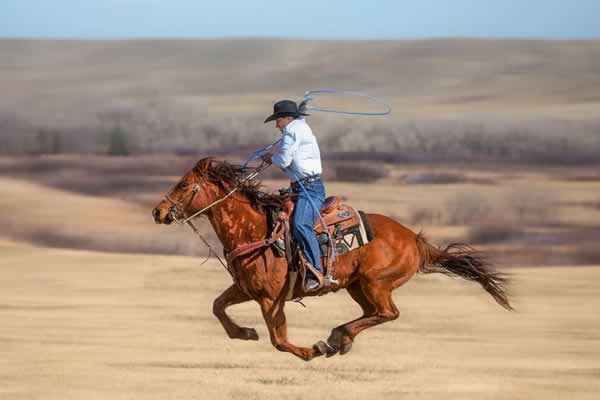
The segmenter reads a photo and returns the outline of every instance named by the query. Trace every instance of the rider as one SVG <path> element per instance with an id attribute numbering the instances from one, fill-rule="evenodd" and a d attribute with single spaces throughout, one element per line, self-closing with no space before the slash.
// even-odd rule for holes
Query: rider
<path id="1" fill-rule="evenodd" d="M 266 119 L 265 123 L 275 120 L 275 126 L 283 135 L 278 154 L 266 153 L 261 157 L 265 162 L 272 163 L 281 168 L 290 177 L 292 192 L 298 194 L 293 217 L 293 235 L 300 244 L 306 259 L 322 274 L 321 255 L 318 241 L 313 230 L 314 225 L 319 217 L 319 212 L 325 197 L 325 189 L 321 179 L 322 168 L 319 147 L 316 139 L 310 127 L 303 118 L 309 114 L 304 113 L 302 104 L 299 111 L 297 104 L 290 100 L 283 100 L 274 104 L 274 113 Z M 319 283 L 311 274 L 307 275 L 306 290 L 311 291 L 319 288 Z M 299 184 L 301 183 L 305 190 Z"/>

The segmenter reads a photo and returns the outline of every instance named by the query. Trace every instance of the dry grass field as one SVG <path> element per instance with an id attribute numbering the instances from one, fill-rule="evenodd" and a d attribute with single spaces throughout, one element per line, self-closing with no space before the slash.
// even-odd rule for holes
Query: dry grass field
<path id="1" fill-rule="evenodd" d="M 39 248 L 4 240 L 0 245 L 0 359 L 0 397 L 4 400 L 39 399 L 275 399 L 286 398 L 345 399 L 583 399 L 597 399 L 600 392 L 600 321 L 597 314 L 600 307 L 600 266 L 576 268 L 525 268 L 510 270 L 514 279 L 513 300 L 518 312 L 506 313 L 475 285 L 441 276 L 418 276 L 394 293 L 402 315 L 398 320 L 360 334 L 350 354 L 306 363 L 272 348 L 257 306 L 251 303 L 230 309 L 236 321 L 256 328 L 261 338 L 259 342 L 230 341 L 211 312 L 212 300 L 229 284 L 227 274 L 213 261 L 201 266 L 199 259 L 169 256 L 125 255 Z M 327 336 L 333 327 L 358 315 L 359 309 L 344 291 L 322 298 L 306 300 L 307 310 L 290 302 L 287 307 L 291 338 L 295 343 L 309 345 Z"/>
<path id="2" fill-rule="evenodd" d="M 271 347 L 258 307 L 251 303 L 231 308 L 231 313 L 240 324 L 257 328 L 261 341 L 249 343 L 230 341 L 211 312 L 213 299 L 230 284 L 228 276 L 213 259 L 201 266 L 202 258 L 168 255 L 204 252 L 192 234 L 180 228 L 153 225 L 149 210 L 177 177 L 150 174 L 146 191 L 119 186 L 111 192 L 110 174 L 89 175 L 96 186 L 91 192 L 67 165 L 86 172 L 90 167 L 68 158 L 58 158 L 66 183 L 51 177 L 59 173 L 45 160 L 49 174 L 20 173 L 33 161 L 3 159 L 0 246 L 0 399 L 181 399 L 194 398 L 229 399 L 323 398 L 332 399 L 596 399 L 600 390 L 600 318 L 600 262 L 595 244 L 598 238 L 600 181 L 594 168 L 496 168 L 422 165 L 390 166 L 389 174 L 375 184 L 329 182 L 328 192 L 346 196 L 350 203 L 364 210 L 392 215 L 414 229 L 424 228 L 435 243 L 474 239 L 478 248 L 488 251 L 512 276 L 515 314 L 504 311 L 476 285 L 442 276 L 417 276 L 394 294 L 402 315 L 398 320 L 360 334 L 350 354 L 306 363 Z M 308 345 L 327 337 L 331 328 L 357 316 L 360 310 L 344 291 L 322 298 L 306 300 L 307 309 L 289 302 L 290 337 L 297 344 Z M 497 227 L 520 223 L 523 229 L 498 237 L 471 232 L 482 220 Z M 283 181 L 266 181 L 267 187 L 280 187 Z M 128 161 L 149 168 L 141 158 Z M 91 161 L 97 170 L 103 161 Z"/>
<path id="3" fill-rule="evenodd" d="M 373 167 L 385 172 L 371 183 L 327 180 L 327 194 L 341 196 L 358 209 L 392 216 L 415 231 L 422 230 L 435 242 L 440 244 L 456 241 L 465 241 L 491 253 L 501 266 L 519 266 L 600 264 L 600 252 L 595 244 L 600 238 L 600 176 L 595 166 L 570 168 L 475 164 L 418 164 L 388 165 L 381 163 Z M 0 214 L 0 237 L 44 246 L 113 252 L 185 255 L 205 255 L 206 251 L 188 231 L 178 226 L 156 226 L 150 214 L 152 208 L 196 159 L 168 156 L 111 158 L 83 156 L 57 156 L 37 158 L 0 158 L 0 184 L 5 190 L 0 198 L 0 206 L 5 212 Z M 286 186 L 287 182 L 272 168 L 263 184 L 267 191 Z M 200 223 L 203 232 L 211 236 L 209 223 Z M 334 169 L 336 164 L 325 161 L 326 170 Z"/>

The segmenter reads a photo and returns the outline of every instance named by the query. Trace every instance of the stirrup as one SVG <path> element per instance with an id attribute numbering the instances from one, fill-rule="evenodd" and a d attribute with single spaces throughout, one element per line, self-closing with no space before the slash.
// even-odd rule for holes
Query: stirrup
<path id="1" fill-rule="evenodd" d="M 339 279 L 335 279 L 332 277 L 329 276 L 329 275 L 325 278 L 326 280 L 326 284 L 327 286 L 336 285 L 340 284 L 340 280 Z"/>
<path id="2" fill-rule="evenodd" d="M 304 279 L 303 284 L 303 292 L 307 294 L 310 294 L 318 292 L 328 286 L 328 282 L 324 279 L 314 278 L 312 277 L 309 279 L 314 280 L 318 283 L 315 287 L 310 288 L 306 287 L 308 279 L 306 278 Z"/>
<path id="3" fill-rule="evenodd" d="M 329 280 L 309 262 L 301 252 L 299 254 L 301 261 L 306 267 L 306 271 L 304 276 L 302 280 L 302 288 L 305 293 L 314 293 L 324 288 L 329 286 L 330 284 Z M 306 287 L 307 278 L 309 273 L 311 273 L 318 283 L 318 286 L 308 291 Z"/>

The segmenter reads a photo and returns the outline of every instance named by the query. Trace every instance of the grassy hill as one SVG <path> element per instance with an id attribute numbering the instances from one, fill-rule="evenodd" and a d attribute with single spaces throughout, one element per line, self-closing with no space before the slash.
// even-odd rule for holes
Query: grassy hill
<path id="1" fill-rule="evenodd" d="M 565 145 L 555 140 L 557 136 L 569 135 L 576 145 L 566 144 L 566 152 L 578 152 L 598 146 L 600 128 L 600 41 L 481 40 L 477 39 L 390 41 L 315 41 L 260 39 L 226 39 L 220 40 L 148 40 L 100 41 L 0 40 L 0 89 L 0 145 L 4 153 L 48 152 L 46 142 L 59 135 L 61 145 L 52 151 L 106 151 L 109 131 L 118 125 L 128 131 L 134 151 L 202 149 L 267 142 L 273 138 L 275 132 L 261 123 L 274 101 L 281 98 L 299 99 L 308 88 L 341 88 L 365 91 L 383 98 L 393 107 L 393 115 L 382 118 L 368 118 L 315 115 L 312 120 L 327 151 L 398 151 L 432 157 L 429 141 L 437 142 L 444 134 L 450 137 L 441 141 L 442 147 L 476 136 L 484 141 L 493 135 L 500 143 L 522 136 L 534 138 L 535 145 L 549 141 L 555 153 L 565 152 Z M 366 108 L 364 103 L 345 103 L 342 98 L 326 99 L 327 105 Z M 467 157 L 475 150 L 463 147 L 449 158 Z M 511 151 L 512 159 L 531 156 L 531 152 Z M 548 135 L 549 139 L 535 139 L 539 134 Z"/>
<path id="2" fill-rule="evenodd" d="M 524 102 L 536 99 L 548 103 L 600 101 L 597 87 L 600 83 L 600 41 L 462 40 L 372 41 L 307 41 L 248 39 L 229 40 L 60 41 L 1 40 L 0 49 L 5 56 L 0 62 L 5 96 L 84 95 L 138 96 L 143 95 L 174 96 L 236 96 L 286 94 L 299 97 L 307 88 L 332 87 L 367 90 L 386 97 L 396 97 L 418 101 L 428 97 L 435 98 L 434 103 L 477 103 L 489 101 L 496 103 L 518 100 Z"/>
<path id="3" fill-rule="evenodd" d="M 152 205 L 143 205 L 131 200 L 93 196 L 38 185 L 20 180 L 1 177 L 0 183 L 6 192 L 0 200 L 0 205 L 7 211 L 0 219 L 3 228 L 0 239 L 29 243 L 46 247 L 72 248 L 129 253 L 200 255 L 206 251 L 196 238 L 184 229 L 179 229 L 175 226 L 171 229 L 165 229 L 154 224 L 151 215 Z M 65 173 L 59 175 L 65 180 L 75 177 Z M 155 204 L 160 199 L 157 194 Z"/>

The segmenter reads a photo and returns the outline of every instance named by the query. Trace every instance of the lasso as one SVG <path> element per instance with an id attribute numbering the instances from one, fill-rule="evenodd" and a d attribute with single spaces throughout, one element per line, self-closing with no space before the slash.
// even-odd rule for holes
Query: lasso
<path id="1" fill-rule="evenodd" d="M 362 92 L 346 90 L 328 89 L 318 89 L 316 90 L 310 90 L 305 93 L 301 105 L 305 105 L 304 110 L 340 114 L 366 116 L 381 116 L 391 114 L 391 107 L 386 103 L 375 97 Z M 313 96 L 318 96 L 325 94 L 338 94 L 365 98 L 369 101 L 383 107 L 386 111 L 372 112 L 349 111 L 332 109 L 327 109 L 316 107 L 308 107 L 307 104 L 311 101 L 315 100 Z"/>
<path id="2" fill-rule="evenodd" d="M 391 107 L 383 101 L 375 97 L 362 92 L 348 90 L 328 89 L 316 89 L 305 92 L 303 99 L 300 103 L 300 112 L 311 111 L 349 115 L 368 116 L 380 116 L 389 115 L 391 112 Z M 310 102 L 315 100 L 315 96 L 323 95 L 326 94 L 338 94 L 357 97 L 361 97 L 365 98 L 369 101 L 383 107 L 383 111 L 374 112 L 352 111 L 341 110 L 320 108 L 321 107 L 309 107 L 308 105 Z M 243 167 L 247 167 L 249 163 L 260 158 L 265 153 L 280 143 L 281 139 L 267 146 L 256 151 L 244 162 Z"/>

